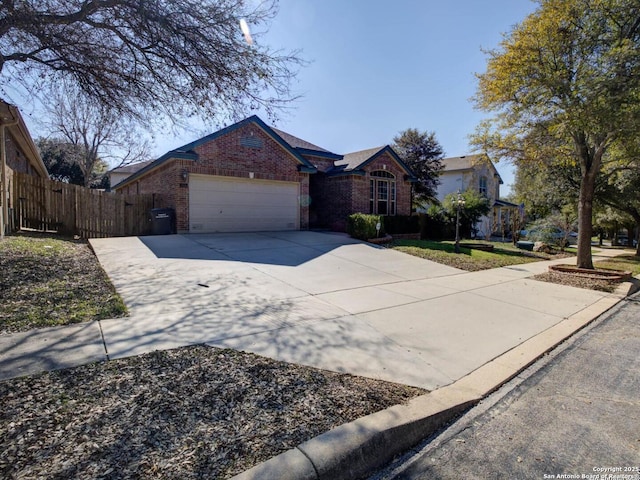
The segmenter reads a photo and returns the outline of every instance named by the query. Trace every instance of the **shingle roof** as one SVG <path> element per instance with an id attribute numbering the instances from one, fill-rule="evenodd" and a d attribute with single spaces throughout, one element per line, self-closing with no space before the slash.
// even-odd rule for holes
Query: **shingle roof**
<path id="1" fill-rule="evenodd" d="M 441 160 L 443 167 L 443 172 L 461 170 L 468 170 L 472 169 L 476 166 L 483 164 L 487 164 L 494 172 L 494 174 L 498 176 L 500 184 L 504 183 L 493 163 L 486 154 L 475 154 L 473 155 L 469 155 L 457 157 L 451 157 Z"/>
<path id="2" fill-rule="evenodd" d="M 344 155 L 342 160 L 338 160 L 333 163 L 337 166 L 335 167 L 340 167 L 340 170 L 352 170 L 358 167 L 381 150 L 386 147 L 383 146 L 373 148 L 350 153 Z"/>
<path id="3" fill-rule="evenodd" d="M 312 150 L 320 152 L 329 153 L 334 153 L 325 149 L 306 141 L 288 133 L 276 128 L 272 127 L 270 128 L 276 133 L 292 147 L 295 148 L 300 148 L 308 150 Z"/>
<path id="4" fill-rule="evenodd" d="M 482 160 L 483 155 L 468 155 L 464 156 L 444 158 L 441 162 L 443 166 L 443 171 L 470 169 L 479 161 L 483 161 Z"/>
<path id="5" fill-rule="evenodd" d="M 150 161 L 145 161 L 131 164 L 120 167 L 114 169 L 109 173 L 134 173 L 140 170 L 146 166 L 153 162 L 153 160 L 148 160 Z"/>

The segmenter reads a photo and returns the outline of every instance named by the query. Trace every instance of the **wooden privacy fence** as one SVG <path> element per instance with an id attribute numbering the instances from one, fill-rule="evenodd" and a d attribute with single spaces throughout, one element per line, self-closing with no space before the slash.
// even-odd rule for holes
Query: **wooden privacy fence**
<path id="1" fill-rule="evenodd" d="M 154 206 L 154 195 L 123 195 L 95 190 L 61 182 L 36 177 L 16 172 L 14 177 L 13 202 L 15 218 L 15 227 L 20 228 L 29 228 L 44 231 L 56 231 L 62 234 L 79 236 L 85 238 L 120 236 L 132 236 L 148 234 L 150 229 L 149 212 Z"/>

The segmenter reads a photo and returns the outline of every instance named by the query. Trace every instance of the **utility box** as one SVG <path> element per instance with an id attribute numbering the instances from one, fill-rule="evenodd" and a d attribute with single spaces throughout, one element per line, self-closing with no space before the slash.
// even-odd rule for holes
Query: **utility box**
<path id="1" fill-rule="evenodd" d="M 167 235 L 175 232 L 175 211 L 171 208 L 156 208 L 150 210 L 151 234 L 154 235 Z"/>

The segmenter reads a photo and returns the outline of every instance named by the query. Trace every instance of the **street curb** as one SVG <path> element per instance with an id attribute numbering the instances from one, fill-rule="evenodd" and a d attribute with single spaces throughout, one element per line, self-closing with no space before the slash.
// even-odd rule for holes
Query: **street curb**
<path id="1" fill-rule="evenodd" d="M 411 400 L 407 404 L 394 406 L 337 427 L 232 478 L 236 480 L 264 480 L 268 479 L 289 480 L 345 479 L 359 478 L 384 465 L 395 456 L 407 450 L 456 416 L 480 401 L 479 397 L 462 391 L 453 384 Z"/>
<path id="2" fill-rule="evenodd" d="M 638 288 L 634 283 L 624 282 L 616 291 L 492 360 L 453 383 L 416 398 L 403 405 L 397 405 L 335 428 L 233 477 L 232 480 L 351 480 L 365 477 L 388 463 L 395 457 L 417 444 L 513 378 L 551 350 L 609 310 Z"/>

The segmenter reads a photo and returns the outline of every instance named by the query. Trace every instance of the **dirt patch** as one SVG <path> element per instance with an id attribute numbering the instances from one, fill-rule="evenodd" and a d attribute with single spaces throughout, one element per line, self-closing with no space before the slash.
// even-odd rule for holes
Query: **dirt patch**
<path id="1" fill-rule="evenodd" d="M 337 426 L 424 394 L 425 390 L 280 362 L 255 355 L 203 346 L 193 346 L 0 382 L 0 478 L 155 478 L 228 478 Z"/>

